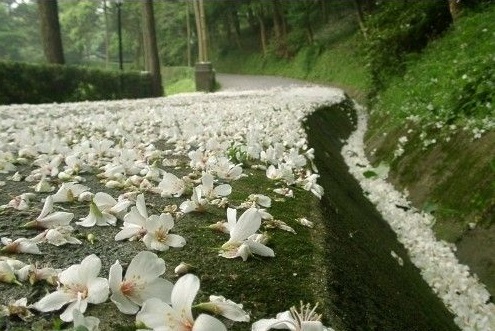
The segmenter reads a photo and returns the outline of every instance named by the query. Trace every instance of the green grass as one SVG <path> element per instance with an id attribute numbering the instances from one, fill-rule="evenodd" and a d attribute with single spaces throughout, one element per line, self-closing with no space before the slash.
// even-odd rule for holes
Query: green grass
<path id="1" fill-rule="evenodd" d="M 162 67 L 162 75 L 163 83 L 165 91 L 165 95 L 171 95 L 180 93 L 191 92 L 195 92 L 194 68 L 185 66 L 179 67 Z"/>
<path id="2" fill-rule="evenodd" d="M 495 6 L 491 6 L 480 12 L 472 12 L 463 17 L 447 32 L 445 36 L 432 42 L 420 56 L 411 57 L 405 76 L 397 78 L 380 96 L 373 111 L 389 114 L 400 126 L 409 116 L 414 115 L 420 122 L 429 124 L 440 122 L 446 127 L 450 125 L 465 126 L 469 123 L 470 127 L 483 126 L 481 122 L 486 117 L 495 117 L 495 58 L 492 53 L 495 48 Z M 478 124 L 470 123 L 475 120 Z"/>

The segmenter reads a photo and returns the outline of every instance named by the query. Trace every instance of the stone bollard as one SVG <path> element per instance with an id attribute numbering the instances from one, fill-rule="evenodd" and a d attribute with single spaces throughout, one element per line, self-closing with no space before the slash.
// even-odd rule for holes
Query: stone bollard
<path id="1" fill-rule="evenodd" d="M 196 91 L 212 92 L 214 90 L 215 80 L 215 74 L 211 62 L 198 62 L 195 66 L 195 77 Z"/>

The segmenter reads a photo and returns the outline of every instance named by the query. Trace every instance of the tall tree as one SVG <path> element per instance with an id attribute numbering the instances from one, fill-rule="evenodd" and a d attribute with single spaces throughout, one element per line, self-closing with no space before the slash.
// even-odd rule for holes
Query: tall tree
<path id="1" fill-rule="evenodd" d="M 354 0 L 356 11 L 357 16 L 359 25 L 362 33 L 365 39 L 367 39 L 367 36 L 365 22 L 362 4 L 360 0 Z"/>
<path id="2" fill-rule="evenodd" d="M 146 69 L 151 73 L 152 81 L 152 92 L 154 96 L 163 96 L 163 89 L 161 76 L 156 34 L 153 6 L 152 0 L 142 0 L 143 24 L 144 29 L 143 30 L 144 44 L 146 48 L 145 55 L 146 55 L 145 64 Z"/>
<path id="3" fill-rule="evenodd" d="M 459 0 L 448 0 L 450 13 L 454 22 L 455 22 L 460 15 L 461 14 L 462 6 L 461 1 Z"/>
<path id="4" fill-rule="evenodd" d="M 46 59 L 49 63 L 58 64 L 64 64 L 65 62 L 63 51 L 59 20 L 58 15 L 58 5 L 57 0 L 38 0 L 38 7 L 40 19 L 40 27 L 43 47 Z"/>
<path id="5" fill-rule="evenodd" d="M 287 38 L 287 24 L 284 11 L 284 4 L 279 0 L 271 0 L 272 9 L 273 27 L 274 34 L 275 40 L 277 46 L 276 49 L 278 55 L 284 57 L 288 57 Z"/>
<path id="6" fill-rule="evenodd" d="M 196 23 L 198 39 L 199 57 L 199 62 L 208 62 L 207 29 L 206 20 L 203 0 L 193 0 L 193 3 Z"/>

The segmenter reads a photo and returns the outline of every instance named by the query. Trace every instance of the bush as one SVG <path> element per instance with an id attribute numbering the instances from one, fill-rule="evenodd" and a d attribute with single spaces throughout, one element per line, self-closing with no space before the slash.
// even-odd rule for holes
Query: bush
<path id="1" fill-rule="evenodd" d="M 378 91 L 385 89 L 392 77 L 403 75 L 408 54 L 421 51 L 431 39 L 436 37 L 448 28 L 452 22 L 447 1 L 434 0 L 404 1 L 397 1 L 384 1 L 378 4 L 375 13 L 369 17 L 366 26 L 369 38 L 367 46 L 367 53 L 372 83 L 371 97 L 375 96 Z"/>
<path id="2" fill-rule="evenodd" d="M 106 100 L 128 98 L 138 98 L 151 97 L 151 80 L 150 75 L 137 72 L 120 72 L 71 66 L 49 65 L 37 65 L 21 63 L 0 61 L 0 104 L 10 104 L 29 103 L 34 104 L 56 102 L 69 102 L 89 100 Z"/>

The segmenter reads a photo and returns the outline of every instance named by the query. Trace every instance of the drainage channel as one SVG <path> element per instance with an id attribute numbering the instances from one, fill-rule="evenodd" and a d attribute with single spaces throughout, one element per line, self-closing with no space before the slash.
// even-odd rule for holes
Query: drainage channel
<path id="1" fill-rule="evenodd" d="M 328 323 L 338 330 L 423 331 L 438 331 L 460 330 L 453 321 L 454 317 L 447 309 L 422 278 L 419 271 L 410 261 L 404 248 L 397 240 L 395 234 L 364 195 L 358 183 L 350 173 L 340 153 L 345 140 L 355 128 L 356 117 L 350 100 L 340 104 L 319 109 L 309 116 L 305 123 L 310 146 L 314 147 L 317 166 L 321 175 L 319 183 L 325 188 L 325 194 L 321 202 L 326 224 L 326 253 L 329 278 L 327 283 L 331 304 L 328 314 L 335 317 Z"/>

